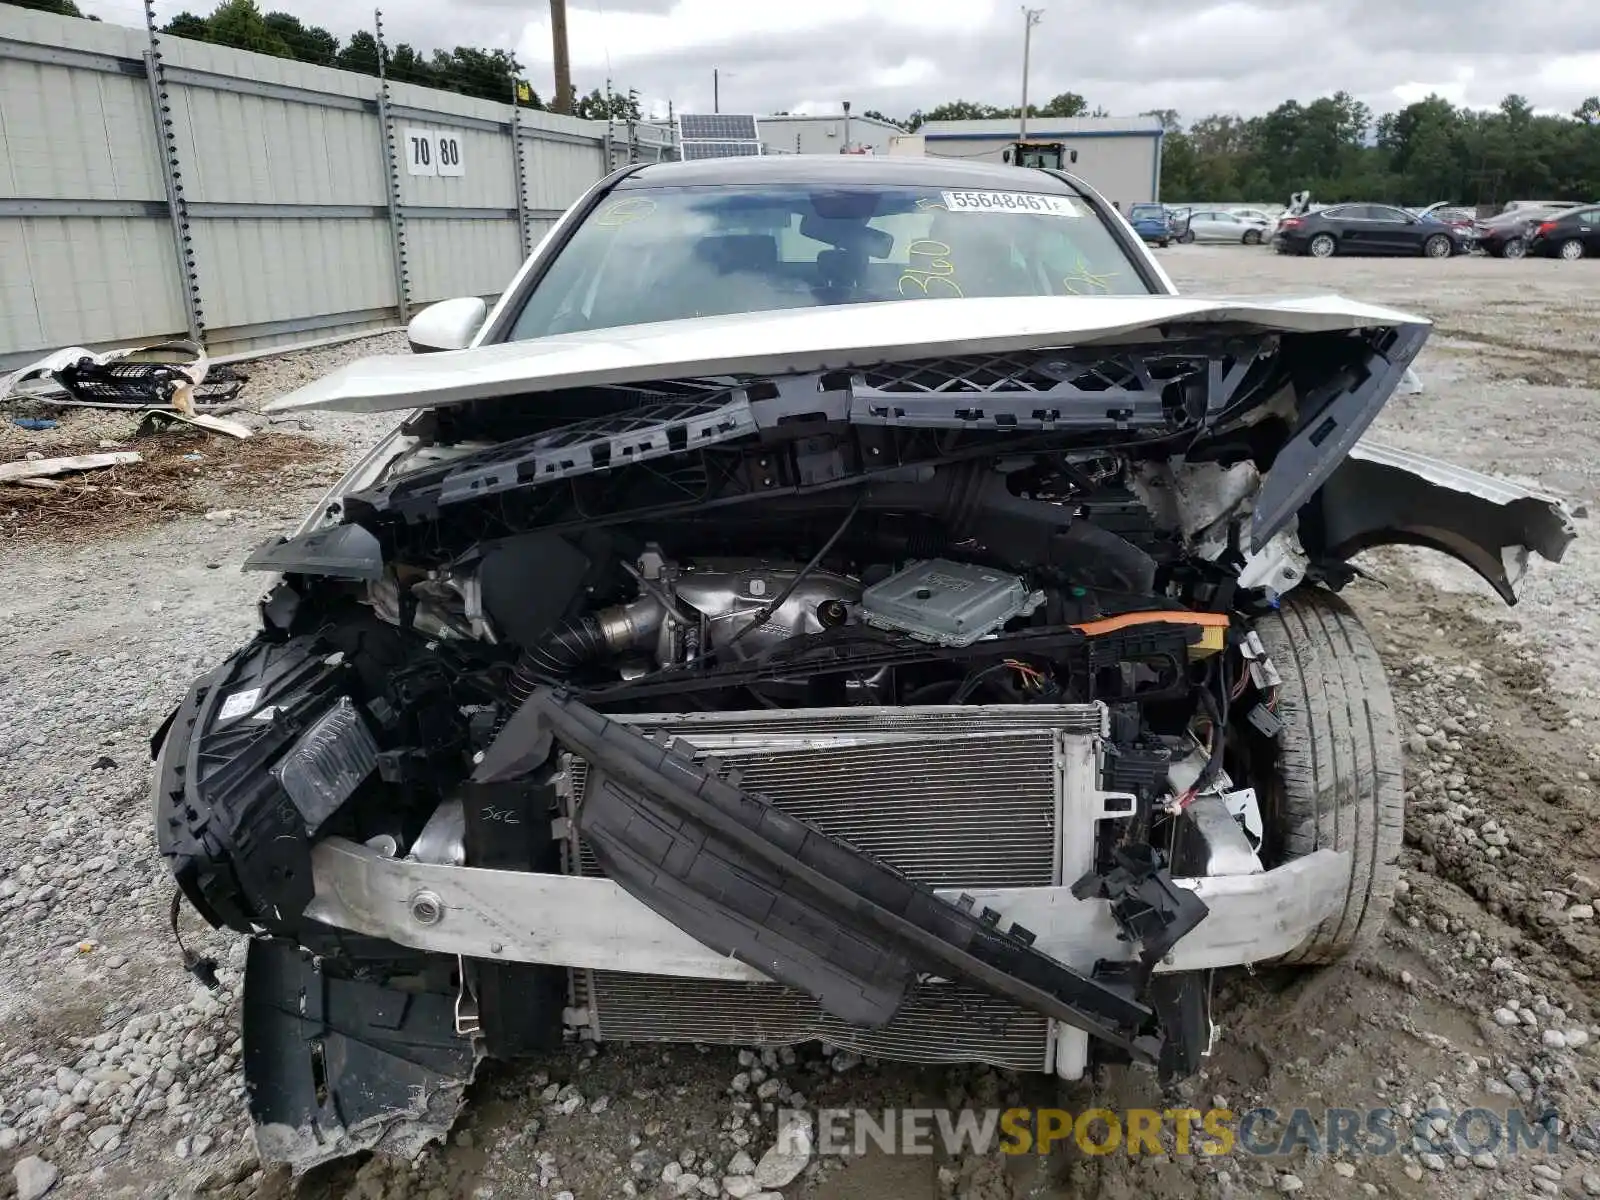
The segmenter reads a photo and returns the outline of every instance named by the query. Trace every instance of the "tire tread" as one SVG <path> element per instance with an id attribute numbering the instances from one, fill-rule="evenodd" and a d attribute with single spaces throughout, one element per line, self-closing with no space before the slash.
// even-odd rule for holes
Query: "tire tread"
<path id="1" fill-rule="evenodd" d="M 1276 616 L 1258 622 L 1257 631 L 1283 678 L 1279 708 L 1286 724 L 1279 738 L 1279 771 L 1283 787 L 1280 812 L 1285 858 L 1294 859 L 1324 847 L 1350 852 L 1350 874 L 1342 908 L 1320 924 L 1310 938 L 1283 960 L 1290 963 L 1318 964 L 1358 955 L 1372 948 L 1392 904 L 1403 832 L 1404 791 L 1400 740 L 1394 706 L 1382 662 L 1368 632 L 1345 602 L 1325 589 L 1307 587 L 1286 596 Z"/>

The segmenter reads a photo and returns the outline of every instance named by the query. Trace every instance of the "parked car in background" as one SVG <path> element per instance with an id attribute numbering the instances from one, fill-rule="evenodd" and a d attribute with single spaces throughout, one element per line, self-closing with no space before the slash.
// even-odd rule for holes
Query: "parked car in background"
<path id="1" fill-rule="evenodd" d="M 1476 211 L 1472 206 L 1454 205 L 1444 201 L 1439 201 L 1421 208 L 1405 206 L 1405 211 L 1419 217 L 1429 217 L 1452 224 L 1475 219 Z"/>
<path id="2" fill-rule="evenodd" d="M 1502 209 L 1503 214 L 1526 209 L 1547 210 L 1575 208 L 1584 202 L 1571 200 L 1558 201 L 1554 200 L 1515 200 L 1506 202 Z"/>
<path id="3" fill-rule="evenodd" d="M 1438 221 L 1459 228 L 1470 229 L 1475 225 L 1477 218 L 1476 209 L 1470 206 L 1435 206 L 1416 215 Z"/>
<path id="4" fill-rule="evenodd" d="M 1454 206 L 1435 209 L 1426 219 L 1437 220 L 1449 226 L 1459 237 L 1459 243 L 1464 253 L 1477 250 L 1477 217 L 1476 210 L 1467 206 Z"/>
<path id="5" fill-rule="evenodd" d="M 1327 205 L 1313 203 L 1310 191 L 1300 191 L 1292 194 L 1288 205 L 1274 216 L 1270 227 L 1269 240 L 1276 235 L 1283 222 L 1289 218 L 1324 209 Z"/>
<path id="6" fill-rule="evenodd" d="M 1575 261 L 1588 255 L 1600 256 L 1600 206 L 1585 206 L 1563 212 L 1548 214 L 1530 230 L 1527 249 L 1529 253 Z"/>
<path id="7" fill-rule="evenodd" d="M 1527 252 L 1529 238 L 1533 227 L 1543 221 L 1570 210 L 1574 206 L 1562 205 L 1543 208 L 1523 208 L 1501 213 L 1476 223 L 1474 229 L 1477 246 L 1492 256 L 1514 259 L 1523 258 Z"/>
<path id="8" fill-rule="evenodd" d="M 1328 257 L 1336 254 L 1401 256 L 1420 254 L 1432 258 L 1445 258 L 1470 250 L 1471 236 L 1431 217 L 1419 217 L 1392 206 L 1369 204 L 1343 204 L 1282 219 L 1272 239 L 1279 252 Z"/>
<path id="9" fill-rule="evenodd" d="M 1129 210 L 1128 219 L 1135 231 L 1146 243 L 1152 243 L 1162 247 L 1169 246 L 1172 238 L 1167 211 L 1164 206 L 1158 203 L 1133 204 Z"/>
<path id="10" fill-rule="evenodd" d="M 1189 216 L 1186 229 L 1179 240 L 1186 242 L 1222 242 L 1252 245 L 1261 244 L 1266 238 L 1270 225 L 1266 218 L 1247 218 L 1225 210 L 1202 210 L 1194 210 Z"/>

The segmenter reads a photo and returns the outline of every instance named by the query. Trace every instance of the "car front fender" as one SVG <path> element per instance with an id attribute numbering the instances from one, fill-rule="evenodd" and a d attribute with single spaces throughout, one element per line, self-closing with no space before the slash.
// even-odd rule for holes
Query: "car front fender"
<path id="1" fill-rule="evenodd" d="M 1301 535 L 1313 560 L 1344 562 L 1367 549 L 1388 545 L 1416 545 L 1438 550 L 1466 564 L 1489 583 L 1508 605 L 1516 604 L 1516 590 L 1532 553 L 1558 563 L 1577 534 L 1573 518 L 1583 514 L 1556 498 L 1505 480 L 1425 456 L 1360 440 L 1322 486 L 1302 514 Z"/>

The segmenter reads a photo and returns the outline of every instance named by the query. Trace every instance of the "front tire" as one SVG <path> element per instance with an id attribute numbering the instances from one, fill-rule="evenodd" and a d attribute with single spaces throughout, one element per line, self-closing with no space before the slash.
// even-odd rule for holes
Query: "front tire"
<path id="1" fill-rule="evenodd" d="M 1557 251 L 1558 257 L 1566 261 L 1576 261 L 1584 257 L 1585 252 L 1583 243 L 1577 239 L 1568 239 L 1559 244 Z"/>
<path id="2" fill-rule="evenodd" d="M 1334 255 L 1337 248 L 1336 239 L 1329 233 L 1319 233 L 1310 240 L 1307 247 L 1307 252 L 1310 256 L 1318 258 L 1326 258 Z"/>
<path id="3" fill-rule="evenodd" d="M 1269 865 L 1302 857 L 1322 848 L 1350 852 L 1350 871 L 1339 908 L 1282 961 L 1292 964 L 1323 964 L 1361 955 L 1374 945 L 1391 908 L 1398 875 L 1404 816 L 1403 758 L 1397 718 L 1384 667 L 1367 630 L 1344 600 L 1323 589 L 1305 584 L 1284 598 L 1278 610 L 1257 622 L 1256 629 L 1283 682 L 1278 693 L 1277 715 L 1285 724 L 1274 744 L 1275 760 L 1263 779 L 1262 805 Z"/>
<path id="4" fill-rule="evenodd" d="M 1453 252 L 1453 244 L 1448 236 L 1439 234 L 1428 237 L 1423 246 L 1423 252 L 1426 257 L 1437 259 L 1449 258 Z"/>
<path id="5" fill-rule="evenodd" d="M 1179 243 L 1185 245 L 1194 243 L 1195 239 L 1195 234 L 1191 231 L 1187 231 L 1180 235 L 1178 239 Z"/>
<path id="6" fill-rule="evenodd" d="M 1262 241 L 1262 236 L 1260 232 L 1256 230 L 1250 230 L 1245 233 L 1243 237 L 1243 244 L 1250 246 L 1260 245 Z"/>
<path id="7" fill-rule="evenodd" d="M 1514 260 L 1525 258 L 1527 251 L 1527 243 L 1522 237 L 1510 238 L 1496 254 L 1501 257 Z"/>

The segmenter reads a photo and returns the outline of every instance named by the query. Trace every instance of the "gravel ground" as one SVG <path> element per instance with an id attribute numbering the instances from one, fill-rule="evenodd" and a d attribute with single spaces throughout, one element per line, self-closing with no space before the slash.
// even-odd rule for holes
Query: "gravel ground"
<path id="1" fill-rule="evenodd" d="M 1519 1197 L 1600 1195 L 1600 951 L 1598 814 L 1600 615 L 1582 603 L 1600 581 L 1600 545 L 1580 540 L 1559 570 L 1537 562 L 1519 607 L 1507 611 L 1474 577 L 1420 551 L 1376 554 L 1349 595 L 1377 634 L 1406 724 L 1410 793 L 1403 893 L 1380 953 L 1367 963 L 1305 974 L 1231 972 L 1219 982 L 1219 1044 L 1202 1075 L 1166 1096 L 1142 1073 L 1112 1070 L 1074 1086 L 984 1069 L 927 1070 L 827 1054 L 814 1045 L 780 1053 L 656 1046 L 576 1048 L 485 1074 L 450 1143 L 411 1163 L 352 1160 L 294 1181 L 256 1164 L 242 1114 L 237 1021 L 239 946 L 185 919 L 184 942 L 224 963 L 217 994 L 191 984 L 165 926 L 170 888 L 148 828 L 146 738 L 191 677 L 248 636 L 259 582 L 233 567 L 250 547 L 297 521 L 333 472 L 379 434 L 385 422 L 314 417 L 278 428 L 328 441 L 339 459 L 294 479 L 233 482 L 227 520 L 177 519 L 145 533 L 54 552 L 1 543 L 0 744 L 7 765 L 0 797 L 0 1185 L 30 1196 L 193 1195 L 343 1200 L 458 1197 L 781 1196 L 808 1200 L 1049 1197 Z M 1262 294 L 1336 291 L 1421 312 L 1438 324 L 1420 365 L 1427 391 L 1395 400 L 1380 422 L 1387 440 L 1523 479 L 1588 504 L 1596 492 L 1600 268 L 1588 263 L 1289 260 L 1264 250 L 1176 247 L 1161 256 L 1183 290 Z M 1394 1107 L 1404 1120 L 1403 1154 L 1246 1156 L 812 1157 L 772 1154 L 782 1108 L 1043 1104 L 1173 1107 Z M 1412 1121 L 1477 1105 L 1549 1120 L 1563 1135 L 1559 1154 L 1455 1153 L 1447 1138 L 1411 1146 Z M 251 364 L 250 405 L 374 347 L 358 344 Z"/>

